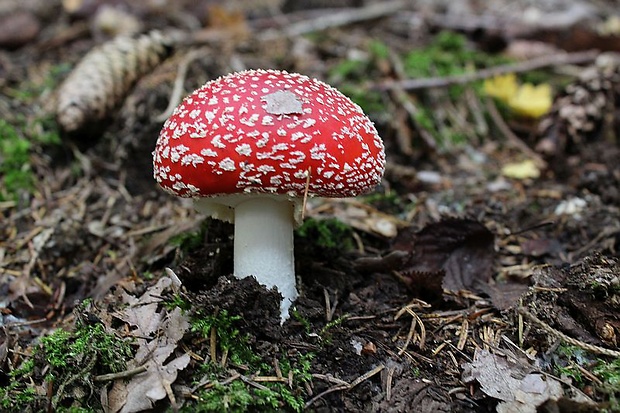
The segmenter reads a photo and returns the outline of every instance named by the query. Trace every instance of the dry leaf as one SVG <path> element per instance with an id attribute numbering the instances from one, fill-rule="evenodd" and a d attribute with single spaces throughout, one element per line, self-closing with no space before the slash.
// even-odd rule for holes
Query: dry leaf
<path id="1" fill-rule="evenodd" d="M 189 321 L 180 309 L 176 308 L 170 312 L 160 307 L 160 296 L 168 288 L 175 285 L 169 277 L 163 277 L 158 283 L 150 288 L 139 298 L 133 297 L 125 293 L 123 299 L 129 306 L 120 313 L 115 316 L 133 326 L 132 332 L 139 347 L 133 361 L 128 364 L 128 368 L 134 368 L 140 366 L 146 366 L 146 371 L 134 376 L 128 381 L 116 381 L 108 395 L 109 405 L 107 411 L 112 412 L 131 413 L 151 409 L 154 403 L 167 397 L 174 397 L 171 391 L 171 386 L 176 379 L 178 371 L 183 369 L 190 363 L 190 356 L 186 353 L 174 358 L 166 364 L 176 349 L 178 343 L 189 328 Z"/>
<path id="2" fill-rule="evenodd" d="M 542 84 L 535 86 L 529 83 L 519 85 L 514 73 L 507 73 L 509 74 L 494 77 L 485 80 L 483 86 L 484 90 L 487 95 L 498 99 L 505 103 L 516 113 L 520 115 L 534 118 L 538 118 L 546 114 L 551 109 L 552 103 L 552 92 L 549 84 Z"/>
<path id="3" fill-rule="evenodd" d="M 506 103 L 517 91 L 518 85 L 515 73 L 509 73 L 507 74 L 493 77 L 485 80 L 483 86 L 484 91 L 487 95 L 498 99 Z"/>
<path id="4" fill-rule="evenodd" d="M 548 113 L 552 105 L 552 92 L 549 84 L 542 84 L 535 86 L 529 83 L 526 83 L 519 87 L 515 94 L 507 102 L 510 108 L 515 112 L 523 116 L 534 118 L 538 118 Z"/>
<path id="5" fill-rule="evenodd" d="M 501 400 L 496 411 L 500 413 L 537 413 L 537 407 L 550 400 L 557 401 L 564 395 L 562 385 L 552 378 L 541 374 L 529 372 L 529 366 L 522 366 L 508 361 L 504 358 L 494 355 L 486 350 L 479 350 L 475 353 L 473 363 L 463 363 L 463 381 L 467 383 L 477 381 L 482 391 L 489 396 Z"/>
<path id="6" fill-rule="evenodd" d="M 521 180 L 530 179 L 537 179 L 540 175 L 540 170 L 537 165 L 535 161 L 531 159 L 528 159 L 521 162 L 508 163 L 503 166 L 501 170 L 502 175 L 509 178 Z"/>
<path id="7" fill-rule="evenodd" d="M 410 251 L 410 257 L 401 271 L 412 288 L 438 290 L 442 274 L 441 288 L 454 291 L 464 290 L 481 291 L 480 286 L 487 284 L 493 273 L 493 262 L 495 257 L 494 242 L 494 235 L 480 222 L 470 219 L 450 219 L 434 223 L 428 225 L 420 231 L 412 234 L 410 228 L 400 232 L 394 241 L 393 249 L 403 251 Z M 419 282 L 428 283 L 420 287 Z M 442 291 L 436 291 L 440 296 Z"/>
<path id="8" fill-rule="evenodd" d="M 483 289 L 490 298 L 491 302 L 496 309 L 503 311 L 513 308 L 518 304 L 519 300 L 529 289 L 528 285 L 515 282 L 505 282 L 507 283 L 489 284 Z"/>

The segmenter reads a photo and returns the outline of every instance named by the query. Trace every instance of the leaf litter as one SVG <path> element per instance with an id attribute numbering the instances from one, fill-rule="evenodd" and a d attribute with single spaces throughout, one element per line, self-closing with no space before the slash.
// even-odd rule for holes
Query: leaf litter
<path id="1" fill-rule="evenodd" d="M 187 352 L 174 356 L 180 341 L 188 330 L 190 326 L 188 318 L 178 306 L 169 312 L 162 307 L 162 294 L 173 285 L 173 279 L 163 276 L 156 284 L 150 287 L 138 298 L 123 292 L 122 303 L 129 305 L 114 315 L 132 326 L 130 333 L 138 347 L 134 359 L 128 362 L 128 368 L 144 367 L 144 372 L 134 375 L 128 382 L 116 380 L 107 397 L 107 412 L 133 413 L 152 409 L 156 402 L 168 397 L 173 407 L 177 406 L 176 399 L 171 387 L 178 375 L 178 371 L 187 367 L 191 359 Z"/>
<path id="2" fill-rule="evenodd" d="M 90 134 L 63 137 L 61 148 L 34 143 L 30 167 L 37 177 L 36 191 L 0 203 L 0 281 L 3 291 L 0 388 L 11 406 L 24 410 L 11 395 L 29 396 L 10 386 L 21 376 L 39 392 L 29 403 L 36 410 L 48 409 L 52 398 L 79 406 L 81 390 L 72 376 L 50 384 L 39 373 L 50 368 L 42 363 L 31 375 L 25 367 L 37 348 L 36 338 L 59 327 L 71 332 L 74 303 L 92 295 L 100 309 L 96 314 L 108 332 L 132 341 L 136 353 L 123 374 L 104 372 L 94 377 L 91 389 L 108 411 L 133 411 L 170 406 L 181 409 L 238 394 L 238 403 L 274 400 L 273 409 L 328 409 L 340 411 L 526 411 L 541 401 L 574 408 L 607 407 L 619 388 L 602 386 L 617 355 L 616 286 L 619 222 L 617 119 L 604 114 L 618 102 L 618 66 L 612 56 L 591 52 L 555 54 L 562 46 L 519 19 L 524 14 L 494 15 L 495 32 L 472 4 L 465 28 L 463 13 L 449 5 L 430 16 L 395 0 L 384 7 L 351 7 L 327 20 L 322 11 L 300 9 L 284 16 L 292 19 L 290 28 L 269 13 L 238 11 L 216 9 L 224 25 L 195 28 L 199 5 L 172 6 L 174 19 L 144 3 L 118 10 L 156 30 L 186 22 L 205 48 L 190 59 L 182 47 L 152 70 L 145 70 L 133 88 L 121 78 L 103 100 L 110 123 Z M 154 190 L 150 169 L 150 151 L 160 125 L 151 118 L 173 101 L 172 82 L 189 91 L 210 79 L 238 68 L 275 65 L 316 75 L 350 92 L 371 113 L 387 144 L 389 164 L 384 186 L 367 198 L 342 201 L 310 200 L 306 217 L 319 221 L 335 217 L 353 229 L 331 247 L 316 245 L 314 240 L 298 236 L 296 248 L 302 294 L 296 305 L 297 316 L 280 328 L 277 318 L 277 294 L 246 280 L 230 278 L 230 228 L 205 221 L 187 206 Z M 43 60 L 77 63 L 101 38 L 100 23 L 87 8 L 79 12 L 64 10 L 70 19 L 46 20 L 51 2 L 43 13 L 35 2 L 10 2 L 49 26 L 35 43 L 15 52 L 0 53 L 0 113 L 11 125 L 39 116 L 43 105 L 32 93 L 32 86 L 67 77 L 68 69 Z M 540 123 L 512 117 L 468 83 L 512 72 L 529 77 L 531 70 L 554 66 L 568 73 L 566 63 L 584 65 L 578 78 L 547 79 L 560 94 Z M 409 73 L 431 43 L 437 64 L 424 67 L 443 70 L 444 58 L 466 43 L 419 29 L 425 25 L 469 34 L 467 45 L 485 51 L 491 40 L 511 43 L 516 35 L 541 36 L 552 51 L 541 58 L 484 69 L 471 54 L 453 76 Z M 219 324 L 213 342 L 188 328 L 188 316 L 221 314 L 225 309 L 233 325 Z M 246 344 L 264 362 L 254 370 L 230 360 L 222 332 Z M 608 44 L 604 35 L 588 27 L 567 31 L 566 18 L 557 30 L 570 38 L 576 31 L 598 46 Z M 162 304 L 173 293 L 197 305 L 187 314 Z M 570 17 L 576 9 L 542 5 L 538 11 L 552 20 L 559 13 Z M 212 361 L 224 370 L 195 377 Z M 519 173 L 501 177 L 503 165 L 520 165 Z M 165 269 L 170 265 L 183 281 L 183 288 Z M 589 398 L 576 399 L 574 388 L 580 387 Z M 297 37 L 310 31 L 321 31 L 321 36 Z M 370 17 L 374 24 L 351 24 Z M 408 59 L 414 43 L 416 60 Z M 518 9 L 519 1 L 504 6 Z"/>
<path id="3" fill-rule="evenodd" d="M 463 363 L 463 381 L 470 384 L 476 381 L 482 392 L 491 397 L 501 400 L 496 409 L 497 413 L 535 413 L 541 405 L 545 404 L 547 408 L 556 403 L 564 394 L 562 384 L 556 379 L 533 371 L 532 367 L 512 362 L 487 350 L 477 350 L 471 363 Z M 584 397 L 581 401 L 590 401 Z"/>

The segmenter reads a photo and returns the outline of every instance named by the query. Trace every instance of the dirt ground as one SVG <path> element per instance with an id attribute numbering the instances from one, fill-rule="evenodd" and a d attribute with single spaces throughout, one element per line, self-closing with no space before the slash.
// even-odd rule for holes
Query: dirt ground
<path id="1" fill-rule="evenodd" d="M 0 3 L 0 240 L 0 408 L 9 411 L 216 411 L 527 412 L 620 411 L 620 351 L 617 337 L 620 333 L 620 57 L 620 18 L 611 2 L 535 2 L 279 1 L 191 2 L 17 1 Z M 153 180 L 151 155 L 164 119 L 179 98 L 219 75 L 250 68 L 276 68 L 318 77 L 347 93 L 372 119 L 385 143 L 387 166 L 382 184 L 369 194 L 353 199 L 310 199 L 305 210 L 306 223 L 295 234 L 295 258 L 300 296 L 289 321 L 279 324 L 279 295 L 252 280 L 232 277 L 232 225 L 197 214 L 190 203 L 164 193 Z M 538 98 L 526 97 L 522 107 L 491 97 L 484 79 L 515 72 L 520 82 L 550 85 L 552 105 L 539 115 L 532 115 Z M 99 50 L 100 56 L 80 73 L 75 68 L 88 52 L 122 34 L 151 33 L 138 45 Z M 92 333 L 97 327 L 130 347 L 109 357 Z M 60 329 L 70 333 L 60 341 L 45 340 Z M 84 336 L 91 345 L 76 347 Z"/>

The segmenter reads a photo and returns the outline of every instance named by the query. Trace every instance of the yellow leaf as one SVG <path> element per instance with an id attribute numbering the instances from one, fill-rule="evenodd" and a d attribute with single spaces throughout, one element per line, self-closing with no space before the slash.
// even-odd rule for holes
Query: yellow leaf
<path id="1" fill-rule="evenodd" d="M 521 162 L 508 163 L 503 166 L 501 172 L 506 177 L 520 180 L 529 179 L 534 179 L 540 177 L 540 171 L 536 164 L 533 160 L 529 159 Z"/>
<path id="2" fill-rule="evenodd" d="M 529 83 L 526 83 L 519 87 L 515 94 L 508 101 L 508 105 L 512 110 L 521 115 L 533 118 L 539 118 L 548 112 L 552 104 L 551 86 L 547 84 L 542 84 L 535 86 Z"/>
<path id="3" fill-rule="evenodd" d="M 502 101 L 507 102 L 514 96 L 518 88 L 516 77 L 514 73 L 509 73 L 509 74 L 497 76 L 485 80 L 483 86 L 485 94 L 498 99 Z"/>

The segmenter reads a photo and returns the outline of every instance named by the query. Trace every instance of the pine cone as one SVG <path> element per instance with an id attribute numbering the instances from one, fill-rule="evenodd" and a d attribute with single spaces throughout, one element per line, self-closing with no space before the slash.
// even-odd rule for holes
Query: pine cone
<path id="1" fill-rule="evenodd" d="M 541 139 L 536 147 L 538 151 L 548 155 L 556 155 L 564 152 L 575 153 L 586 143 L 600 138 L 607 133 L 613 133 L 615 138 L 620 126 L 615 112 L 620 101 L 620 56 L 616 54 L 602 54 L 597 60 L 595 65 L 584 70 L 577 81 L 567 86 L 564 91 L 555 101 L 551 111 L 541 122 L 539 128 Z"/>
<path id="2" fill-rule="evenodd" d="M 112 110 L 120 104 L 128 92 L 138 79 L 155 68 L 159 64 L 171 53 L 175 38 L 157 31 L 152 32 L 134 37 L 121 36 L 93 49 L 78 64 L 59 88 L 56 111 L 58 123 L 62 129 L 68 132 L 72 132 L 80 129 L 88 123 L 100 121 L 109 116 Z"/>

